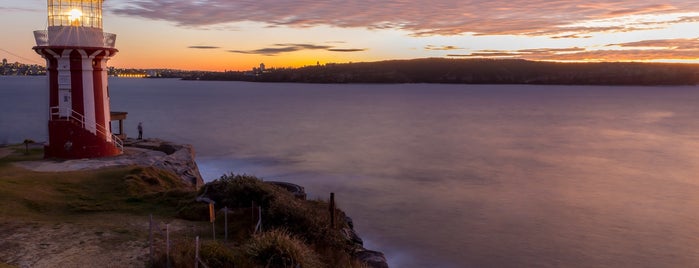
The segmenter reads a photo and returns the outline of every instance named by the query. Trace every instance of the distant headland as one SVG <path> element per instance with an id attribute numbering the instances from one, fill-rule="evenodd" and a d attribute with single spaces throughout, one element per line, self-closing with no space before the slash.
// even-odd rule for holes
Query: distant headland
<path id="1" fill-rule="evenodd" d="M 109 76 L 140 78 L 177 78 L 188 80 L 306 83 L 431 83 L 454 84 L 520 84 L 565 85 L 699 85 L 699 64 L 623 62 L 546 62 L 515 59 L 463 59 L 425 58 L 427 59 L 392 60 L 373 62 L 319 64 L 295 68 L 265 68 L 263 64 L 248 71 L 225 71 L 221 72 L 162 69 L 134 69 L 110 67 L 108 71 Z M 42 66 L 17 63 L 5 63 L 0 66 L 0 75 L 46 75 Z"/>
<path id="2" fill-rule="evenodd" d="M 256 68 L 247 72 L 210 72 L 183 79 L 264 82 L 334 83 L 436 83 L 459 84 L 552 84 L 575 85 L 694 85 L 699 84 L 699 64 L 644 63 L 577 63 L 543 62 L 522 60 L 482 59 L 459 59 L 427 58 L 429 59 L 397 60 L 374 62 L 317 65 L 297 68 L 268 69 Z"/>

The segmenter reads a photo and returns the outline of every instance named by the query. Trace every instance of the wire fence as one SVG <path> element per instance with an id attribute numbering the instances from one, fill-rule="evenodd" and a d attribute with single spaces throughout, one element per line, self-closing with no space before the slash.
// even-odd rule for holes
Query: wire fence
<path id="1" fill-rule="evenodd" d="M 253 202 L 250 207 L 244 208 L 230 209 L 225 207 L 216 211 L 214 208 L 213 203 L 209 203 L 209 211 L 211 232 L 207 235 L 207 228 L 202 225 L 192 226 L 193 229 L 183 233 L 182 231 L 173 233 L 170 223 L 160 222 L 156 222 L 151 214 L 149 218 L 149 232 L 148 236 L 149 258 L 151 267 L 173 267 L 172 258 L 177 253 L 172 250 L 181 250 L 183 246 L 192 248 L 196 251 L 193 260 L 192 258 L 193 267 L 201 267 L 208 268 L 207 264 L 201 257 L 200 253 L 202 243 L 207 240 L 216 241 L 216 224 L 223 224 L 223 243 L 229 242 L 229 214 L 236 211 L 238 216 L 244 215 L 243 211 L 251 210 L 251 221 L 254 227 L 247 229 L 252 234 L 257 234 L 262 232 L 262 208 Z M 192 236 L 187 234 L 197 234 L 192 242 Z M 223 214 L 223 217 L 216 217 L 217 214 Z M 161 260 L 164 255 L 165 260 Z M 222 223 L 220 218 L 223 218 Z"/>
<path id="2" fill-rule="evenodd" d="M 174 244 L 178 246 L 177 250 L 182 250 L 182 246 L 194 249 L 195 253 L 193 258 L 189 264 L 193 263 L 195 268 L 201 267 L 208 268 L 207 264 L 201 257 L 201 244 L 208 239 L 212 241 L 216 241 L 216 223 L 221 224 L 221 219 L 216 217 L 217 214 L 223 214 L 223 243 L 229 242 L 229 232 L 231 229 L 229 225 L 229 215 L 233 212 L 236 217 L 246 217 L 247 210 L 250 210 L 250 225 L 246 226 L 248 234 L 260 234 L 263 230 L 263 209 L 253 201 L 250 207 L 231 209 L 227 207 L 222 208 L 217 211 L 215 209 L 214 201 L 207 199 L 198 200 L 209 203 L 209 216 L 211 232 L 210 235 L 203 235 L 208 233 L 208 228 L 201 224 L 197 226 L 193 226 L 190 233 L 196 233 L 197 235 L 187 237 L 186 233 L 176 232 L 177 240 L 173 242 L 171 224 L 162 222 L 155 222 L 152 215 L 150 215 L 149 222 L 149 237 L 148 235 L 149 254 L 151 267 L 162 266 L 169 268 L 172 267 L 173 249 Z M 334 193 L 331 192 L 328 209 L 330 220 L 330 228 L 336 229 L 336 206 Z M 157 261 L 156 256 L 165 256 L 164 264 Z M 241 228 L 238 224 L 237 228 Z"/>

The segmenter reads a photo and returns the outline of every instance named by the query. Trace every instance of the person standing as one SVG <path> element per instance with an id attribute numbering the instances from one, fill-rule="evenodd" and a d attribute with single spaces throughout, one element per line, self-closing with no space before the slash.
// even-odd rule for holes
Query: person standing
<path id="1" fill-rule="evenodd" d="M 138 140 L 141 140 L 143 135 L 143 129 L 142 122 L 139 122 L 138 127 Z"/>

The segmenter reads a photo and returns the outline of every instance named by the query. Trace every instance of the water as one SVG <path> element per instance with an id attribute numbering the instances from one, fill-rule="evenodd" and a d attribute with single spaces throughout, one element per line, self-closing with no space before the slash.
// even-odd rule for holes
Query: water
<path id="1" fill-rule="evenodd" d="M 699 87 L 606 87 L 486 85 L 346 85 L 269 84 L 166 80 L 110 79 L 112 110 L 129 111 L 126 132 L 135 137 L 137 122 L 144 122 L 144 135 L 193 144 L 197 150 L 199 167 L 208 181 L 228 172 L 255 174 L 267 179 L 284 180 L 304 185 L 311 196 L 325 198 L 335 191 L 340 207 L 353 216 L 359 233 L 366 241 L 367 247 L 385 252 L 392 267 L 699 267 L 699 165 Z M 19 143 L 25 138 L 45 141 L 45 78 L 0 77 L 0 143 Z"/>

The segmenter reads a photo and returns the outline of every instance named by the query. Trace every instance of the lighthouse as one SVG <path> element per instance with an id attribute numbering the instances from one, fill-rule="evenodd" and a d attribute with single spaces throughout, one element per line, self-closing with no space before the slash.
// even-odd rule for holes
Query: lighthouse
<path id="1" fill-rule="evenodd" d="M 48 0 L 48 29 L 34 32 L 36 45 L 33 49 L 46 60 L 49 93 L 48 122 L 49 141 L 45 148 L 45 157 L 68 159 L 91 158 L 120 155 L 123 150 L 123 142 L 112 134 L 110 127 L 110 103 L 106 62 L 119 51 L 115 47 L 116 35 L 103 32 L 102 13 L 103 0 Z"/>

